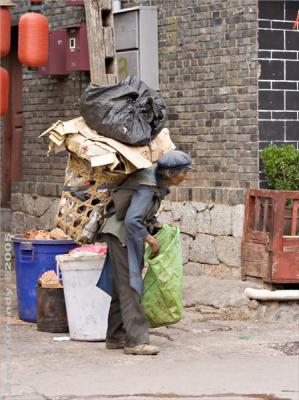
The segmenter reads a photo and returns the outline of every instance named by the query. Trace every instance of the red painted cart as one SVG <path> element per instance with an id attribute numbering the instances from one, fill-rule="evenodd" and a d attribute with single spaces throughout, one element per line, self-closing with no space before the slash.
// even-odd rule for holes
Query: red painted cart
<path id="1" fill-rule="evenodd" d="M 242 243 L 241 256 L 242 265 L 241 270 L 242 279 L 246 279 L 247 276 L 262 278 L 264 282 L 275 283 L 299 283 L 299 191 L 282 191 L 249 189 L 247 193 L 246 202 L 244 227 Z"/>

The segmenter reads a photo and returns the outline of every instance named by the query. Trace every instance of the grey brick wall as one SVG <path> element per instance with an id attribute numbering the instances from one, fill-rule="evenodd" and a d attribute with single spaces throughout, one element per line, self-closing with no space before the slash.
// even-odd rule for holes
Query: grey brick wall
<path id="1" fill-rule="evenodd" d="M 192 156 L 196 170 L 185 184 L 185 188 L 181 188 L 174 192 L 172 200 L 207 200 L 238 203 L 243 198 L 244 188 L 258 186 L 257 78 L 258 74 L 257 53 L 257 2 L 253 0 L 229 0 L 223 1 L 205 0 L 144 0 L 142 1 L 123 1 L 125 7 L 140 5 L 157 5 L 159 12 L 159 42 L 160 88 L 169 108 L 169 127 L 173 138 L 179 148 L 186 151 Z M 48 182 L 54 185 L 62 183 L 65 164 L 65 155 L 46 157 L 47 141 L 36 138 L 41 132 L 58 119 L 69 119 L 78 115 L 77 101 L 88 79 L 87 74 L 76 74 L 62 78 L 41 76 L 24 70 L 24 122 L 24 180 L 32 182 Z M 44 4 L 44 13 L 49 16 L 51 27 L 56 28 L 72 24 L 84 19 L 82 7 L 65 7 L 63 1 L 52 0 Z"/>
<path id="2" fill-rule="evenodd" d="M 24 118 L 23 133 L 23 178 L 25 182 L 58 183 L 63 183 L 64 172 L 66 163 L 66 153 L 60 154 L 55 156 L 47 157 L 47 151 L 48 147 L 46 138 L 38 138 L 39 134 L 49 127 L 54 122 L 59 119 L 65 120 L 73 118 L 79 115 L 78 108 L 78 102 L 83 89 L 89 81 L 89 74 L 80 72 L 60 77 L 41 75 L 24 67 L 23 74 Z M 84 12 L 84 7 L 76 7 L 66 6 L 64 1 L 51 0 L 44 2 L 41 11 L 44 15 L 48 17 L 50 29 L 54 29 L 71 25 L 76 24 L 85 19 Z M 18 1 L 17 7 L 14 11 L 15 21 L 24 13 L 28 11 L 28 7 L 29 1 Z"/>
<path id="3" fill-rule="evenodd" d="M 299 124 L 298 120 L 299 98 L 299 30 L 298 26 L 293 27 L 296 19 L 299 8 L 299 1 L 261 1 L 259 4 L 259 33 L 258 38 L 259 46 L 259 50 L 258 54 L 261 71 L 259 79 L 259 147 L 261 149 L 271 143 L 276 145 L 287 144 L 292 144 L 295 148 L 299 149 Z M 262 171 L 262 162 L 260 168 L 261 187 L 266 187 L 265 177 Z"/>
<path id="4" fill-rule="evenodd" d="M 170 113 L 169 120 L 169 127 L 175 141 L 180 148 L 190 153 L 196 165 L 196 171 L 187 185 L 194 187 L 198 186 L 209 187 L 233 187 L 238 188 L 255 187 L 257 183 L 257 94 L 257 6 L 256 1 L 221 1 L 183 0 L 165 1 L 149 0 L 147 1 L 124 1 L 125 6 L 144 5 L 157 5 L 159 10 L 159 50 L 161 90 L 167 101 Z"/>

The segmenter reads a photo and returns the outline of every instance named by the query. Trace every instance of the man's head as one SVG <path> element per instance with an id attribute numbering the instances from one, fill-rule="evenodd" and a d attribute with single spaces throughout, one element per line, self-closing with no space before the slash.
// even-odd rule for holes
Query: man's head
<path id="1" fill-rule="evenodd" d="M 178 150 L 174 150 L 167 153 L 160 158 L 157 163 L 157 173 L 161 180 L 168 185 L 172 185 L 176 186 L 185 180 L 187 176 L 188 170 L 192 169 L 192 161 L 188 154 Z"/>

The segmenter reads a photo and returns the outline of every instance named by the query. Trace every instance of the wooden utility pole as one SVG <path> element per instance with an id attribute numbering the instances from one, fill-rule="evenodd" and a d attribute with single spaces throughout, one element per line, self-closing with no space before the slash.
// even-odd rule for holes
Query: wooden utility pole
<path id="1" fill-rule="evenodd" d="M 117 83 L 117 68 L 115 52 L 115 45 L 113 19 L 112 4 L 112 0 L 84 0 L 86 19 L 87 32 L 89 51 L 90 73 L 92 83 L 106 85 L 106 84 L 111 85 Z"/>

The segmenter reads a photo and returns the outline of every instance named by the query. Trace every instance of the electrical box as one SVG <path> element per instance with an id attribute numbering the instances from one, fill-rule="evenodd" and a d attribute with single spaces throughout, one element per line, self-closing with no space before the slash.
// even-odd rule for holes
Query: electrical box
<path id="1" fill-rule="evenodd" d="M 86 24 L 72 26 L 66 28 L 67 41 L 66 56 L 66 67 L 68 72 L 79 71 L 89 71 L 89 58 L 88 45 Z"/>
<path id="2" fill-rule="evenodd" d="M 67 33 L 65 29 L 58 29 L 60 30 L 50 31 L 49 34 L 49 55 L 48 59 L 47 64 L 39 68 L 39 74 L 60 75 L 64 75 L 68 74 L 66 66 L 66 59 L 65 54 L 66 56 L 67 40 Z"/>
<path id="3" fill-rule="evenodd" d="M 129 75 L 139 76 L 139 55 L 138 50 L 133 50 L 129 51 L 117 52 L 116 57 L 117 57 L 118 73 L 119 78 L 123 79 Z"/>
<path id="4" fill-rule="evenodd" d="M 114 25 L 115 37 L 116 53 L 118 65 L 118 75 L 120 79 L 124 79 L 129 74 L 135 75 L 149 86 L 157 90 L 159 89 L 159 74 L 158 51 L 158 18 L 157 7 L 151 6 L 148 7 L 142 6 L 119 10 L 114 12 Z"/>
<path id="5" fill-rule="evenodd" d="M 84 6 L 84 0 L 66 0 L 66 5 L 75 6 Z"/>

